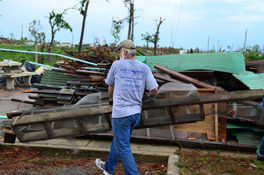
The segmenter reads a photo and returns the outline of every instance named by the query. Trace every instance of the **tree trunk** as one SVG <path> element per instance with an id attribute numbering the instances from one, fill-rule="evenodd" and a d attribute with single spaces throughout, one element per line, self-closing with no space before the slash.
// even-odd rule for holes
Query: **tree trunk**
<path id="1" fill-rule="evenodd" d="M 132 30 L 131 39 L 133 42 L 134 36 L 134 4 L 131 4 L 131 8 L 132 18 L 132 23 L 131 21 L 132 25 L 131 23 L 132 26 Z"/>
<path id="2" fill-rule="evenodd" d="M 85 22 L 87 14 L 89 2 L 89 0 L 87 0 L 86 4 L 85 9 L 83 20 L 82 28 L 80 40 L 79 47 L 79 52 L 81 52 L 82 48 L 83 38 L 85 26 Z"/>
<path id="3" fill-rule="evenodd" d="M 49 48 L 49 53 L 53 52 L 52 51 L 52 46 L 54 41 L 55 33 L 53 31 L 53 27 L 52 29 L 52 37 L 51 42 Z M 48 62 L 50 65 L 51 56 L 50 54 L 48 57 Z"/>
<path id="4" fill-rule="evenodd" d="M 157 27 L 157 30 L 155 36 L 154 49 L 154 55 L 156 55 L 157 44 L 158 40 L 159 29 L 161 24 L 165 19 L 163 21 L 161 16 L 160 19 L 159 23 Z"/>
<path id="5" fill-rule="evenodd" d="M 129 22 L 128 34 L 128 38 L 126 39 L 131 39 L 131 30 L 132 16 L 132 4 L 130 0 L 129 4 L 130 2 L 130 9 Z"/>
<path id="6" fill-rule="evenodd" d="M 39 43 L 35 42 L 35 52 L 38 52 L 38 44 Z M 38 63 L 38 54 L 35 54 L 35 63 Z"/>

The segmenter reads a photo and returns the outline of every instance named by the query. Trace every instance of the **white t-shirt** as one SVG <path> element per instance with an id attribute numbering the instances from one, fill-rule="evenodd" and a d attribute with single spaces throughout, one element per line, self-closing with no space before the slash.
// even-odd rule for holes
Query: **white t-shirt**
<path id="1" fill-rule="evenodd" d="M 139 113 L 141 113 L 142 104 L 142 100 L 143 94 L 146 89 L 150 91 L 158 87 L 158 85 L 149 67 L 145 64 L 135 59 L 125 59 L 123 60 L 115 61 L 112 65 L 109 72 L 105 83 L 109 85 L 114 85 L 113 104 L 112 118 L 120 118 L 128 116 Z"/>

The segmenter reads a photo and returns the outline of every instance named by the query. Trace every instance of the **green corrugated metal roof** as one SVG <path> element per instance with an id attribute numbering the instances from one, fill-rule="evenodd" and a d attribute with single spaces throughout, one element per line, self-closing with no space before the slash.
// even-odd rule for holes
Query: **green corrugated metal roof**
<path id="1" fill-rule="evenodd" d="M 231 73 L 236 73 L 240 72 L 245 71 L 245 63 L 243 54 L 240 52 L 228 52 L 226 53 L 208 53 L 186 54 L 169 55 L 159 56 L 148 56 L 145 63 L 150 67 L 152 71 L 156 71 L 157 70 L 153 67 L 157 64 L 159 64 L 175 71 L 196 70 L 211 70 L 224 72 Z"/>
<path id="2" fill-rule="evenodd" d="M 250 89 L 264 89 L 264 73 L 258 74 L 254 74 L 253 72 L 245 71 L 244 72 L 240 72 L 232 75 L 235 77 L 244 84 Z"/>
<path id="3" fill-rule="evenodd" d="M 46 85 L 63 86 L 67 86 L 67 81 L 69 81 L 71 79 L 79 79 L 77 78 L 70 77 L 68 76 L 64 76 L 64 73 L 52 71 L 53 70 L 45 70 L 44 74 L 43 75 L 41 80 L 41 84 Z"/>
<path id="4" fill-rule="evenodd" d="M 147 56 L 136 56 L 136 58 L 137 60 L 142 62 L 145 63 L 146 61 Z"/>

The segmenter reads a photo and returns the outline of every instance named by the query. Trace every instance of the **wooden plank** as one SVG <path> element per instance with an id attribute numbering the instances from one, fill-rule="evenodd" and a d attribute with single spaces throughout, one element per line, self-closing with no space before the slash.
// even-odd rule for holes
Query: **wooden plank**
<path id="1" fill-rule="evenodd" d="M 215 103 L 215 131 L 216 139 L 218 142 L 218 105 L 219 104 Z M 217 89 L 216 88 L 215 93 L 217 93 Z"/>
<path id="2" fill-rule="evenodd" d="M 94 71 L 80 70 L 75 70 L 75 72 L 80 73 L 82 73 L 92 75 L 100 75 L 104 76 L 105 74 L 102 72 Z"/>
<path id="3" fill-rule="evenodd" d="M 246 66 L 257 66 L 264 63 L 264 60 L 256 60 L 254 61 L 247 61 L 245 62 Z"/>
<path id="4" fill-rule="evenodd" d="M 194 78 L 211 78 L 215 77 L 215 71 L 211 71 L 207 70 L 208 71 L 177 71 L 180 73 L 187 76 Z"/>
<path id="5" fill-rule="evenodd" d="M 112 128 L 110 115 L 108 114 L 104 115 L 106 116 L 107 122 L 109 126 L 109 128 Z"/>
<path id="6" fill-rule="evenodd" d="M 60 69 L 52 69 L 52 71 L 57 72 L 63 73 L 67 73 L 72 74 L 73 73 L 74 75 L 74 72 L 73 71 L 69 71 Z"/>
<path id="7" fill-rule="evenodd" d="M 163 108 L 179 106 L 187 106 L 201 104 L 215 103 L 236 101 L 252 99 L 262 99 L 264 95 L 263 90 L 247 90 L 245 91 L 239 91 L 227 93 L 210 94 L 206 95 L 202 95 L 198 97 L 196 96 L 182 97 L 166 99 L 157 99 L 151 102 L 144 103 L 142 109 L 145 110 Z M 39 123 L 44 121 L 57 120 L 72 118 L 80 116 L 94 115 L 109 114 L 112 112 L 112 106 L 106 105 L 107 106 L 102 106 L 103 110 L 103 114 L 98 107 L 94 107 L 64 111 L 60 112 L 52 113 L 45 113 L 39 114 L 33 118 L 31 115 L 26 115 L 21 119 L 16 122 L 16 125 L 22 125 L 28 123 Z"/>
<path id="8" fill-rule="evenodd" d="M 187 97 L 182 97 L 167 99 L 155 99 L 154 101 L 148 102 L 143 104 L 143 110 L 146 109 L 153 109 L 170 107 L 181 106 L 186 106 L 202 104 L 215 103 L 227 102 L 240 101 L 245 101 L 251 99 L 251 100 L 262 99 L 264 95 L 264 93 L 262 89 L 258 89 L 260 90 L 247 90 L 230 92 L 213 94 L 201 95 L 198 97 L 195 95 L 191 95 Z"/>
<path id="9" fill-rule="evenodd" d="M 29 124 L 27 123 L 35 124 L 50 121 L 56 121 L 70 119 L 77 117 L 85 116 L 90 115 L 101 115 L 104 113 L 109 113 L 109 115 L 112 111 L 112 106 L 108 105 L 106 106 L 102 106 L 103 112 L 102 114 L 101 109 L 100 111 L 99 107 L 94 107 L 78 109 L 64 111 L 56 112 L 51 112 L 38 114 L 34 114 L 34 116 L 36 117 L 32 118 L 32 115 L 24 115 L 22 118 L 18 119 L 15 125 L 17 126 L 22 125 Z"/>
<path id="10" fill-rule="evenodd" d="M 64 73 L 64 76 L 68 76 L 78 78 L 87 78 L 87 76 L 77 75 L 79 74 L 75 75 L 77 74 Z"/>
<path id="11" fill-rule="evenodd" d="M 92 125 L 84 127 L 84 129 L 85 133 L 80 133 L 79 129 L 77 128 L 72 128 L 54 129 L 53 132 L 52 139 L 59 138 L 70 137 L 81 136 L 85 135 L 89 133 L 100 132 L 105 132 L 109 130 L 110 130 L 108 124 L 99 124 L 95 125 Z M 48 138 L 46 132 L 44 131 L 36 131 L 38 132 L 34 132 L 24 133 L 22 138 L 18 140 L 20 140 L 22 142 L 29 142 L 31 141 L 46 140 L 51 138 Z"/>
<path id="12" fill-rule="evenodd" d="M 203 104 L 201 104 L 199 105 L 200 109 L 200 112 L 202 116 L 202 119 L 205 119 L 205 115 L 204 108 Z"/>
<path id="13" fill-rule="evenodd" d="M 78 128 L 80 132 L 81 133 L 85 133 L 85 130 L 79 118 L 75 118 L 75 121 Z"/>
<path id="14" fill-rule="evenodd" d="M 36 105 L 44 106 L 44 103 L 36 102 L 23 100 L 12 98 L 11 101 L 19 102 L 24 103 Z"/>
<path id="15" fill-rule="evenodd" d="M 175 118 L 173 117 L 175 117 L 173 112 L 173 108 L 172 107 L 168 107 L 167 109 L 167 113 L 168 113 L 171 119 L 171 122 L 175 122 Z"/>
<path id="16" fill-rule="evenodd" d="M 194 84 L 194 85 L 199 87 L 208 88 L 210 89 L 215 88 L 215 87 L 208 84 L 204 83 L 200 81 L 187 76 L 172 70 L 158 64 L 157 65 L 153 66 L 157 69 L 172 76 L 180 79 L 186 82 Z"/>
<path id="17" fill-rule="evenodd" d="M 148 128 L 160 126 L 164 126 L 177 124 L 182 123 L 191 123 L 199 121 L 203 121 L 203 120 L 200 113 L 195 113 L 197 114 L 188 114 L 178 115 L 174 116 L 173 123 L 171 117 L 164 116 L 158 117 L 151 117 L 142 119 L 144 124 L 144 125 L 139 124 L 134 128 Z"/>
<path id="18" fill-rule="evenodd" d="M 102 82 L 86 83 L 73 82 L 68 84 L 68 83 L 67 81 L 67 85 L 82 85 L 86 86 L 84 85 L 88 86 L 99 85 L 103 85 L 108 86 L 106 83 Z"/>
<path id="19" fill-rule="evenodd" d="M 262 64 L 259 64 L 257 71 L 259 73 L 263 73 L 264 71 L 264 63 L 260 63 Z"/>
<path id="20" fill-rule="evenodd" d="M 169 82 L 174 82 L 183 84 L 187 84 L 187 83 L 174 79 L 164 76 L 158 74 L 154 74 L 154 77 L 161 80 Z"/>
<path id="21" fill-rule="evenodd" d="M 210 115 L 215 115 L 214 111 L 215 107 L 214 108 L 215 103 L 211 103 L 209 104 L 204 104 L 205 120 L 203 121 L 198 121 L 197 123 L 183 124 L 179 124 L 175 125 L 175 130 L 180 130 L 189 131 L 201 133 L 207 133 L 208 139 L 211 140 L 216 141 L 215 124 L 214 116 Z M 226 119 L 222 117 L 218 117 L 218 141 L 222 142 L 223 140 L 226 141 Z M 221 111 L 226 111 L 226 104 L 227 103 L 223 102 L 222 103 L 218 103 L 218 110 Z M 200 96 L 201 95 L 210 94 L 214 93 L 214 88 L 212 92 L 212 90 L 206 91 L 199 91 Z M 190 106 L 189 109 L 191 111 L 198 111 L 198 106 Z M 181 113 L 185 111 L 179 111 L 179 108 L 174 111 L 177 113 L 181 112 Z M 223 93 L 226 91 L 218 91 L 218 93 Z"/>
<path id="22" fill-rule="evenodd" d="M 192 78 L 211 78 L 215 77 L 215 71 L 205 70 L 201 70 L 203 71 L 176 71 L 184 75 L 188 76 Z M 157 72 L 152 72 L 155 73 Z"/>
<path id="23" fill-rule="evenodd" d="M 43 123 L 43 126 L 48 136 L 48 137 L 52 138 L 52 132 L 51 123 Z"/>

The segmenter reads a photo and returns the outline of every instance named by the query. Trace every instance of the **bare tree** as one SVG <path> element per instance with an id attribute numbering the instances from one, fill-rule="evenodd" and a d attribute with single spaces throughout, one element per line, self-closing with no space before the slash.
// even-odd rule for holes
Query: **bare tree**
<path id="1" fill-rule="evenodd" d="M 85 26 L 85 22 L 87 14 L 89 4 L 90 0 L 81 0 L 80 3 L 81 5 L 79 9 L 77 10 L 79 10 L 81 15 L 83 15 L 83 19 L 82 28 L 80 40 L 79 47 L 79 52 L 81 52 L 83 39 L 84 32 Z M 84 7 L 85 1 L 86 2 L 85 9 Z M 109 2 L 108 0 L 105 1 Z"/>
<path id="2" fill-rule="evenodd" d="M 156 33 L 152 35 L 150 35 L 147 31 L 146 34 L 141 34 L 142 38 L 143 41 L 144 39 L 147 43 L 147 47 L 149 42 L 155 43 L 154 44 L 154 55 L 156 55 L 157 44 L 160 39 L 159 36 L 159 30 L 161 25 L 165 19 L 162 20 L 162 17 L 160 17 L 160 20 L 158 24 L 157 25 Z"/>
<path id="3" fill-rule="evenodd" d="M 29 24 L 29 31 L 31 35 L 34 39 L 35 45 L 35 51 L 38 51 L 38 43 L 40 44 L 40 48 L 41 52 L 43 52 L 45 47 L 45 41 L 46 37 L 44 32 L 40 32 L 40 31 L 42 28 L 41 23 L 40 25 L 40 20 L 34 20 L 30 23 Z M 36 53 L 35 58 L 35 62 L 38 62 L 38 56 Z M 44 56 L 40 58 L 40 62 L 43 63 L 43 60 Z"/>

